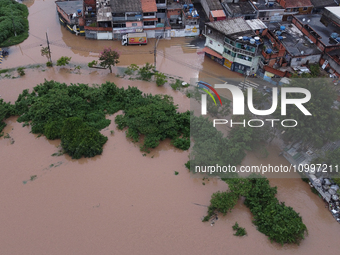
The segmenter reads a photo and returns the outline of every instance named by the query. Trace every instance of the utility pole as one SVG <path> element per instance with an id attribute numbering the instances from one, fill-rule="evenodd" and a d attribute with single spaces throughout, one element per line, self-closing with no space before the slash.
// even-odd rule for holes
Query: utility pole
<path id="1" fill-rule="evenodd" d="M 155 41 L 154 52 L 154 68 L 156 71 L 156 61 L 157 47 L 160 37 L 161 36 L 158 36 L 156 42 Z"/>
<path id="2" fill-rule="evenodd" d="M 49 44 L 48 35 L 46 31 L 46 36 L 48 49 L 49 55 L 49 60 L 52 64 L 51 56 L 51 53 Z"/>

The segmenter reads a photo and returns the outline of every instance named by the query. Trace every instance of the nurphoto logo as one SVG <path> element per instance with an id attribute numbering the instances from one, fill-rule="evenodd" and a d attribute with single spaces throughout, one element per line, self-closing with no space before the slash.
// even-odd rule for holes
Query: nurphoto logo
<path id="1" fill-rule="evenodd" d="M 281 115 L 285 117 L 287 110 L 287 105 L 290 104 L 295 105 L 305 116 L 309 116 L 313 115 L 302 105 L 308 102 L 311 98 L 311 94 L 308 90 L 303 88 L 289 87 L 282 87 L 281 90 Z M 245 111 L 244 107 L 245 103 L 244 95 L 241 89 L 234 85 L 226 84 L 215 84 L 215 89 L 227 89 L 231 92 L 233 100 L 233 115 L 245 115 Z M 270 109 L 262 110 L 255 109 L 253 102 L 253 88 L 247 88 L 247 103 L 249 111 L 255 115 L 265 116 L 270 115 L 276 111 L 278 103 L 278 88 L 274 87 L 272 90 L 272 104 Z M 206 115 L 207 113 L 207 94 L 211 96 L 216 106 L 217 105 L 215 100 L 212 94 L 208 90 L 204 88 L 199 88 L 207 93 L 201 95 L 201 114 Z M 248 127 L 261 127 L 264 125 L 264 121 L 270 122 L 272 127 L 274 127 L 274 121 L 280 121 L 280 119 L 266 119 L 263 121 L 262 119 L 251 119 L 247 121 Z M 233 122 L 231 118 L 230 120 L 224 119 L 214 119 L 213 124 L 214 128 L 217 124 L 225 124 L 230 123 L 230 126 L 237 125 L 241 125 L 246 126 L 246 121 L 244 118 L 243 122 Z M 298 122 L 294 119 L 285 119 L 280 122 L 283 127 L 293 127 L 297 126 Z M 287 93 L 301 93 L 306 96 L 303 98 L 297 98 L 295 99 L 287 98 Z M 222 102 L 219 95 L 213 87 L 209 85 L 205 84 L 201 84 L 214 92 L 218 98 L 222 107 Z M 287 122 L 292 124 L 288 125 Z"/>

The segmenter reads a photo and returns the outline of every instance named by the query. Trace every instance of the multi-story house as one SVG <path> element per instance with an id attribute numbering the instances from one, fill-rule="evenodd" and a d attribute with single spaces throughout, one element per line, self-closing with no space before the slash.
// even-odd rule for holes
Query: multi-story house
<path id="1" fill-rule="evenodd" d="M 225 0 L 221 3 L 228 19 L 229 18 L 244 17 L 245 20 L 257 18 L 258 14 L 258 10 L 257 10 L 251 0 L 237 0 L 239 1 L 231 0 Z"/>
<path id="2" fill-rule="evenodd" d="M 249 20 L 245 20 L 242 18 L 234 18 L 221 21 L 212 22 L 206 24 L 205 32 L 206 40 L 204 51 L 207 56 L 213 59 L 218 63 L 233 71 L 249 75 L 256 73 L 262 49 L 263 42 L 259 37 L 267 32 L 267 26 L 262 21 L 257 19 Z"/>
<path id="3" fill-rule="evenodd" d="M 312 12 L 313 8 L 313 6 L 310 0 L 278 0 L 278 2 L 284 9 L 285 7 L 285 12 L 283 18 L 284 21 L 288 20 L 288 21 L 292 20 L 292 15 L 299 14 L 309 14 Z"/>
<path id="4" fill-rule="evenodd" d="M 253 3 L 255 7 L 258 11 L 258 19 L 262 20 L 264 22 L 278 22 L 282 21 L 283 15 L 285 11 L 285 9 L 279 4 L 274 0 L 258 0 L 253 2 Z"/>

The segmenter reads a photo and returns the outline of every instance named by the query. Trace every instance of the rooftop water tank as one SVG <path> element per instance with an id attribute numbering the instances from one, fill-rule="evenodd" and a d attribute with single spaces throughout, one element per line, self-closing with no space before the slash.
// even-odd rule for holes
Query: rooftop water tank
<path id="1" fill-rule="evenodd" d="M 340 42 L 340 37 L 337 37 L 336 40 L 338 42 Z"/>
<path id="2" fill-rule="evenodd" d="M 282 36 L 278 36 L 278 39 L 281 40 L 284 38 Z"/>
<path id="3" fill-rule="evenodd" d="M 81 13 L 81 9 L 78 9 L 77 12 L 80 13 Z"/>
<path id="4" fill-rule="evenodd" d="M 269 2 L 268 5 L 269 7 L 273 7 L 274 3 L 275 2 Z"/>
<path id="5" fill-rule="evenodd" d="M 276 35 L 278 35 L 278 36 L 282 34 L 282 32 L 280 31 L 276 31 Z"/>
<path id="6" fill-rule="evenodd" d="M 243 36 L 243 40 L 248 40 L 250 39 L 246 36 Z"/>
<path id="7" fill-rule="evenodd" d="M 186 9 L 187 8 L 187 4 L 184 4 L 183 7 L 183 9 Z"/>
<path id="8" fill-rule="evenodd" d="M 193 4 L 189 4 L 189 8 L 193 8 L 195 6 Z"/>
<path id="9" fill-rule="evenodd" d="M 260 39 L 260 37 L 254 37 L 255 41 L 259 41 Z"/>
<path id="10" fill-rule="evenodd" d="M 255 44 L 255 39 L 250 39 L 250 43 L 253 44 Z"/>
<path id="11" fill-rule="evenodd" d="M 283 31 L 285 30 L 285 26 L 280 26 L 280 30 Z"/>
<path id="12" fill-rule="evenodd" d="M 332 33 L 331 36 L 334 40 L 335 39 L 338 37 L 338 33 Z"/>
<path id="13" fill-rule="evenodd" d="M 266 53 L 269 54 L 273 53 L 272 52 L 272 51 L 269 47 L 267 50 L 266 48 Z"/>

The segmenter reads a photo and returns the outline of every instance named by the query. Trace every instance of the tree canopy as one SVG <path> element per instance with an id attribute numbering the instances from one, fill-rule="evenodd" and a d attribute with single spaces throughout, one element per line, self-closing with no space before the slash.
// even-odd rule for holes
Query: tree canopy
<path id="1" fill-rule="evenodd" d="M 186 151 L 190 146 L 189 131 L 190 112 L 178 113 L 171 97 L 166 95 L 143 95 L 141 91 L 135 87 L 119 88 L 113 83 L 107 82 L 99 86 L 90 87 L 86 84 L 68 84 L 45 80 L 45 82 L 34 87 L 32 92 L 25 90 L 20 94 L 14 105 L 0 101 L 0 132 L 6 124 L 2 121 L 12 115 L 19 115 L 18 122 L 25 122 L 25 125 L 31 125 L 32 133 L 43 134 L 49 139 L 61 139 L 63 149 L 73 157 L 78 158 L 82 156 L 91 157 L 102 153 L 102 147 L 107 139 L 98 132 L 112 122 L 106 118 L 106 114 L 113 114 L 120 110 L 124 110 L 124 115 L 117 115 L 116 122 L 120 129 L 128 127 L 127 136 L 133 138 L 134 141 L 139 141 L 139 136 L 145 136 L 141 149 L 145 151 L 158 146 L 159 142 L 167 138 L 172 139 L 173 145 Z"/>
<path id="2" fill-rule="evenodd" d="M 340 139 L 340 111 L 333 109 L 334 102 L 336 99 L 336 94 L 334 90 L 327 79 L 300 79 L 293 79 L 289 85 L 289 87 L 301 87 L 309 90 L 311 94 L 311 98 L 309 102 L 303 104 L 312 115 L 313 116 L 306 116 L 294 105 L 287 105 L 287 116 L 281 116 L 281 108 L 280 99 L 279 101 L 277 110 L 274 115 L 279 119 L 295 119 L 299 124 L 293 128 L 281 128 L 286 132 L 282 135 L 285 141 L 301 141 L 305 144 L 309 143 L 315 147 L 319 147 L 323 146 L 325 142 L 332 141 Z M 305 95 L 298 93 L 288 93 L 286 98 L 301 98 Z"/>
<path id="3" fill-rule="evenodd" d="M 28 19 L 27 21 L 28 13 L 28 8 L 23 4 L 17 2 L 13 0 L 0 0 L 0 46 L 8 46 L 19 43 L 26 39 L 28 36 Z M 12 39 L 12 42 L 5 40 Z M 17 38 L 15 38 L 15 33 L 17 34 Z"/>
<path id="4" fill-rule="evenodd" d="M 117 51 L 113 50 L 110 48 L 105 48 L 100 54 L 99 58 L 100 64 L 99 62 L 100 66 L 101 66 L 105 68 L 109 68 L 111 74 L 112 72 L 112 66 L 114 66 L 119 63 L 119 54 Z"/>

